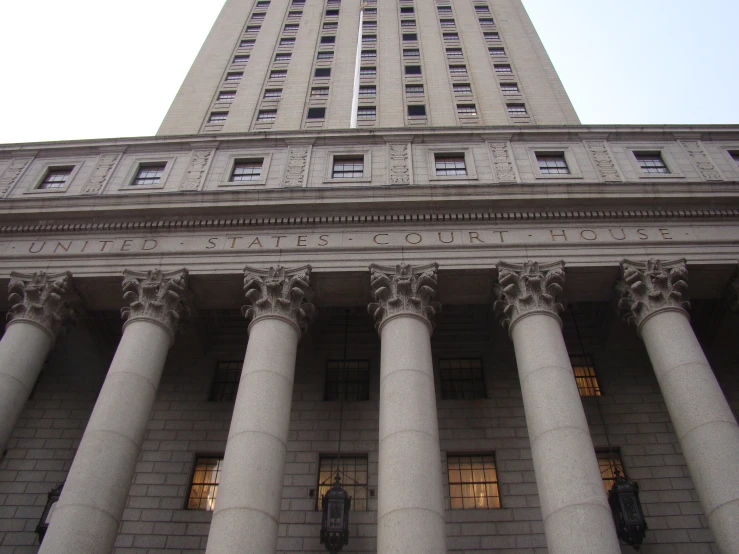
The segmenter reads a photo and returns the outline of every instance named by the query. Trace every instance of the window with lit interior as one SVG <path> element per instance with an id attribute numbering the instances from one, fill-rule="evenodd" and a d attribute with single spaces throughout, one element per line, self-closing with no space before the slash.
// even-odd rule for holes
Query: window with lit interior
<path id="1" fill-rule="evenodd" d="M 595 370 L 592 358 L 586 355 L 571 355 L 570 359 L 579 393 L 581 397 L 597 396 L 601 396 L 602 394 Z"/>
<path id="2" fill-rule="evenodd" d="M 606 492 L 610 491 L 615 481 L 615 473 L 617 468 L 622 477 L 626 477 L 624 466 L 618 449 L 597 449 L 596 454 L 603 483 Z"/>
<path id="3" fill-rule="evenodd" d="M 214 509 L 223 463 L 223 457 L 209 456 L 211 457 L 197 457 L 195 461 L 195 466 L 191 483 L 187 505 L 187 509 L 192 510 L 213 511 Z"/>
<path id="4" fill-rule="evenodd" d="M 447 468 L 449 483 L 449 493 L 451 509 L 495 509 L 501 507 L 495 459 L 491 453 L 487 455 L 447 455 Z"/>
<path id="5" fill-rule="evenodd" d="M 319 462 L 318 482 L 316 504 L 316 510 L 322 511 L 323 507 L 322 503 L 323 495 L 332 487 L 338 471 L 343 488 L 352 499 L 351 504 L 351 511 L 366 511 L 368 494 L 368 463 L 367 456 L 345 455 L 338 457 L 334 455 L 321 455 Z"/>

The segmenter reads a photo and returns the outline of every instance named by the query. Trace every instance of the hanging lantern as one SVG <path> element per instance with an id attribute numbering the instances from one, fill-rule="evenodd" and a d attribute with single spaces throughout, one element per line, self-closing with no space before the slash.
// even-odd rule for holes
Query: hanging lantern
<path id="1" fill-rule="evenodd" d="M 63 484 L 60 484 L 59 486 L 51 490 L 47 495 L 47 502 L 41 517 L 35 531 L 37 533 L 39 540 L 39 545 L 43 541 L 45 534 L 49 527 L 54 510 L 62 492 Z"/>
<path id="2" fill-rule="evenodd" d="M 620 475 L 619 468 L 615 468 L 615 481 L 607 496 L 612 512 L 618 536 L 623 541 L 638 551 L 643 541 L 647 530 L 647 525 L 639 498 L 639 488 L 638 484 Z"/>
<path id="3" fill-rule="evenodd" d="M 351 503 L 351 499 L 341 485 L 340 478 L 338 472 L 335 481 L 331 488 L 323 495 L 322 502 L 323 510 L 321 531 L 320 534 L 320 542 L 325 545 L 327 551 L 333 554 L 340 552 L 345 545 L 348 544 L 349 532 L 349 514 Z"/>

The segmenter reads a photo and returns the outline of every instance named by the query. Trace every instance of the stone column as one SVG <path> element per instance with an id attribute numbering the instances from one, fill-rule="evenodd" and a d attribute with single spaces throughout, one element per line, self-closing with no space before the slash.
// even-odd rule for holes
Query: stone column
<path id="1" fill-rule="evenodd" d="M 561 296 L 564 283 L 564 263 L 539 264 L 535 262 L 514 265 L 500 262 L 497 266 L 500 285 L 500 296 L 494 307 L 501 314 L 504 327 L 508 327 L 514 345 L 548 549 L 550 554 L 617 554 L 621 552 L 589 430 L 561 329 L 560 313 L 564 310 L 564 301 Z"/>
<path id="2" fill-rule="evenodd" d="M 131 305 L 121 311 L 126 320 L 122 337 L 78 449 L 40 550 L 40 554 L 106 554 L 112 552 L 140 450 L 168 351 L 172 345 L 180 319 L 187 309 L 183 297 L 185 293 L 187 270 L 164 273 L 158 270 L 143 273 L 124 271 L 124 298 Z"/>
<path id="3" fill-rule="evenodd" d="M 245 267 L 244 288 L 249 305 L 244 307 L 244 315 L 253 320 L 249 326 L 249 339 L 226 448 L 223 468 L 206 550 L 207 554 L 267 554 L 276 552 L 278 532 L 297 347 L 301 335 L 314 311 L 313 305 L 305 301 L 312 291 L 309 286 L 310 266 L 289 270 L 279 266 L 266 271 Z"/>
<path id="4" fill-rule="evenodd" d="M 55 342 L 56 337 L 62 333 L 64 321 L 75 317 L 70 304 L 76 300 L 72 285 L 71 273 L 47 274 L 43 272 L 24 274 L 12 272 L 9 287 L 9 300 L 12 306 L 7 316 L 8 322 L 0 346 L 0 459 L 2 459 L 12 432 L 38 377 L 44 363 Z"/>
<path id="5" fill-rule="evenodd" d="M 441 462 L 431 346 L 432 319 L 442 306 L 433 300 L 437 285 L 436 276 L 437 264 L 415 267 L 401 263 L 396 268 L 370 265 L 372 293 L 377 302 L 369 305 L 369 311 L 373 314 L 381 340 L 378 507 L 378 554 L 446 554 L 445 517 L 443 499 Z"/>
<path id="6" fill-rule="evenodd" d="M 739 553 L 739 427 L 689 322 L 687 290 L 687 270 L 684 259 L 666 263 L 654 260 L 643 263 L 624 260 L 621 264 L 624 278 L 617 287 L 621 297 L 618 307 L 625 319 L 636 324 L 638 332 L 644 342 L 703 509 L 721 552 L 727 554 Z"/>

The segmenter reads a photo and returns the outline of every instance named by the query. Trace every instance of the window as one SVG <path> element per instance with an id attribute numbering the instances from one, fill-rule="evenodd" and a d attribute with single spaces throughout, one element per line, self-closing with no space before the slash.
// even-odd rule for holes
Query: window
<path id="1" fill-rule="evenodd" d="M 339 13 L 339 10 L 337 9 L 327 9 L 325 13 L 326 17 L 338 17 Z"/>
<path id="2" fill-rule="evenodd" d="M 536 152 L 536 157 L 540 172 L 543 174 L 570 174 L 570 171 L 565 159 L 565 156 L 563 152 L 555 153 L 540 153 Z"/>
<path id="3" fill-rule="evenodd" d="M 507 110 L 509 114 L 514 116 L 521 115 L 526 115 L 527 111 L 524 104 L 507 104 Z"/>
<path id="4" fill-rule="evenodd" d="M 414 12 L 414 8 L 411 6 L 404 6 L 400 8 L 400 13 L 403 15 L 409 14 L 413 14 Z"/>
<path id="5" fill-rule="evenodd" d="M 485 40 L 499 41 L 500 39 L 499 33 L 495 32 L 485 32 L 483 33 Z"/>
<path id="6" fill-rule="evenodd" d="M 235 91 L 220 91 L 216 101 L 223 102 L 230 102 L 234 100 L 236 93 Z"/>
<path id="7" fill-rule="evenodd" d="M 472 399 L 487 398 L 483 369 L 482 360 L 478 358 L 471 359 L 440 359 L 439 363 L 441 379 L 441 399 Z M 466 175 L 464 156 L 443 158 L 437 155 L 436 160 L 437 176 L 441 165 L 442 171 L 449 171 L 453 173 L 443 173 L 455 175 L 454 171 L 461 167 L 462 171 L 461 175 Z"/>
<path id="8" fill-rule="evenodd" d="M 329 88 L 327 87 L 313 87 L 311 90 L 311 97 L 315 98 L 316 97 L 327 97 L 329 94 Z"/>
<path id="9" fill-rule="evenodd" d="M 467 116 L 477 116 L 476 106 L 473 104 L 457 104 L 457 111 L 458 115 Z"/>
<path id="10" fill-rule="evenodd" d="M 243 72 L 231 72 L 226 74 L 226 79 L 224 79 L 228 82 L 238 82 L 242 79 L 243 75 Z"/>
<path id="11" fill-rule="evenodd" d="M 257 122 L 264 123 L 271 123 L 275 121 L 276 117 L 276 110 L 259 110 L 257 117 Z"/>
<path id="12" fill-rule="evenodd" d="M 325 117 L 326 108 L 320 107 L 312 107 L 314 108 L 309 108 L 307 114 L 306 119 L 324 119 Z"/>
<path id="13" fill-rule="evenodd" d="M 618 469 L 621 476 L 625 477 L 626 475 L 622 460 L 618 450 L 596 450 L 596 455 L 598 462 L 604 487 L 607 493 L 611 488 L 615 481 L 615 470 Z"/>
<path id="14" fill-rule="evenodd" d="M 251 39 L 247 40 L 242 40 L 239 45 L 240 48 L 249 48 L 254 46 L 255 42 L 255 40 Z"/>
<path id="15" fill-rule="evenodd" d="M 415 33 L 403 33 L 402 36 L 402 40 L 407 42 L 410 41 L 417 41 L 417 34 Z"/>
<path id="16" fill-rule="evenodd" d="M 342 486 L 352 499 L 351 506 L 352 511 L 367 511 L 368 481 L 368 462 L 366 456 L 343 456 L 339 459 L 335 456 L 321 456 L 319 463 L 319 468 L 316 510 L 323 511 L 322 500 L 323 496 L 332 486 L 338 473 L 341 478 Z"/>
<path id="17" fill-rule="evenodd" d="M 376 35 L 363 35 L 362 38 L 362 42 L 365 43 L 376 43 L 377 39 Z"/>
<path id="18" fill-rule="evenodd" d="M 452 19 L 441 19 L 440 22 L 441 27 L 454 27 L 456 22 Z"/>
<path id="19" fill-rule="evenodd" d="M 450 493 L 451 509 L 477 509 L 500 508 L 500 501 L 494 455 L 466 456 L 447 455 L 447 462 Z"/>
<path id="20" fill-rule="evenodd" d="M 494 47 L 496 48 L 489 48 L 489 52 L 491 56 L 506 56 L 506 54 L 504 48 Z"/>
<path id="21" fill-rule="evenodd" d="M 472 85 L 464 83 L 466 84 L 454 84 L 453 86 L 453 90 L 455 94 L 471 94 L 472 92 L 471 86 Z"/>
<path id="22" fill-rule="evenodd" d="M 729 154 L 734 161 L 739 165 L 739 151 L 729 151 Z"/>
<path id="23" fill-rule="evenodd" d="M 443 40 L 448 41 L 458 41 L 459 37 L 458 33 L 443 33 Z"/>
<path id="24" fill-rule="evenodd" d="M 409 117 L 426 117 L 426 110 L 425 105 L 419 104 L 408 105 L 407 112 Z"/>
<path id="25" fill-rule="evenodd" d="M 360 86 L 359 89 L 359 95 L 360 97 L 365 96 L 365 97 L 370 96 L 375 96 L 376 94 L 376 86 Z"/>
<path id="26" fill-rule="evenodd" d="M 67 167 L 49 167 L 45 175 L 38 188 L 43 190 L 52 189 L 59 189 L 64 187 L 74 168 L 72 165 Z"/>
<path id="27" fill-rule="evenodd" d="M 494 64 L 494 69 L 496 73 L 512 73 L 512 69 L 510 65 L 506 64 Z"/>
<path id="28" fill-rule="evenodd" d="M 292 6 L 301 7 L 305 5 L 305 0 L 293 0 L 291 4 Z"/>
<path id="29" fill-rule="evenodd" d="M 226 121 L 229 112 L 211 112 L 209 116 L 208 123 L 222 123 Z"/>
<path id="30" fill-rule="evenodd" d="M 592 357 L 583 355 L 584 356 L 570 356 L 570 360 L 572 365 L 579 393 L 581 397 L 597 396 L 601 396 L 601 392 L 594 368 Z"/>
<path id="31" fill-rule="evenodd" d="M 364 171 L 364 156 L 337 156 L 333 158 L 332 178 L 359 178 L 363 177 Z"/>
<path id="32" fill-rule="evenodd" d="M 270 2 L 268 1 L 261 0 L 257 2 L 256 7 L 259 8 L 266 8 L 269 6 Z"/>
<path id="33" fill-rule="evenodd" d="M 377 12 L 377 9 L 375 8 L 365 8 L 364 11 L 365 15 L 376 16 Z"/>
<path id="34" fill-rule="evenodd" d="M 336 37 L 334 36 L 322 36 L 320 40 L 321 45 L 322 44 L 334 44 L 335 42 Z"/>
<path id="35" fill-rule="evenodd" d="M 360 76 L 365 77 L 375 77 L 376 75 L 376 67 L 361 67 L 360 70 Z"/>
<path id="36" fill-rule="evenodd" d="M 329 360 L 327 364 L 324 394 L 324 400 L 329 401 L 343 400 L 348 401 L 362 401 L 369 400 L 369 360 Z"/>
<path id="37" fill-rule="evenodd" d="M 302 11 L 292 11 L 288 12 L 288 19 L 299 19 L 302 15 Z"/>
<path id="38" fill-rule="evenodd" d="M 223 456 L 218 457 L 197 457 L 195 461 L 195 467 L 192 479 L 190 492 L 188 500 L 187 509 L 196 510 L 213 511 L 216 499 L 223 463 Z"/>
<path id="39" fill-rule="evenodd" d="M 331 68 L 316 68 L 314 74 L 315 78 L 327 78 L 331 76 Z"/>
<path id="40" fill-rule="evenodd" d="M 377 22 L 375 21 L 363 21 L 363 29 L 376 29 L 377 27 Z"/>
<path id="41" fill-rule="evenodd" d="M 406 57 L 419 57 L 421 52 L 417 49 L 404 49 L 403 52 L 403 56 Z"/>
<path id="42" fill-rule="evenodd" d="M 266 14 L 264 13 L 254 13 L 253 15 L 252 13 L 251 20 L 254 21 L 263 21 L 265 17 Z"/>
<path id="43" fill-rule="evenodd" d="M 406 94 L 411 95 L 420 95 L 424 94 L 424 89 L 423 85 L 406 85 L 405 90 Z"/>
<path id="44" fill-rule="evenodd" d="M 413 66 L 405 66 L 405 75 L 421 75 L 421 66 L 411 65 Z"/>
<path id="45" fill-rule="evenodd" d="M 378 56 L 376 50 L 362 50 L 361 53 L 361 58 L 364 59 L 374 59 Z"/>
<path id="46" fill-rule="evenodd" d="M 219 401 L 230 402 L 235 401 L 243 365 L 243 360 L 238 361 L 219 361 L 217 365 L 213 382 L 210 393 L 209 400 L 218 402 Z M 240 164 L 248 164 L 252 162 L 236 162 L 231 177 L 231 181 L 235 181 L 237 169 Z M 261 171 L 261 162 L 260 160 L 257 170 L 255 179 L 258 179 Z M 249 178 L 239 180 L 255 180 Z M 243 175 L 254 175 L 253 173 Z"/>
<path id="47" fill-rule="evenodd" d="M 270 73 L 269 79 L 278 80 L 283 80 L 286 78 L 287 72 L 286 70 L 272 70 Z"/>
<path id="48" fill-rule="evenodd" d="M 245 55 L 236 55 L 233 60 L 233 64 L 245 64 L 249 61 L 249 56 Z"/>
<path id="49" fill-rule="evenodd" d="M 262 159 L 257 159 L 253 160 L 237 160 L 234 164 L 230 180 L 232 182 L 256 181 L 260 180 L 262 171 L 263 161 Z M 230 366 L 222 368 L 225 370 L 232 371 L 235 367 Z M 217 372 L 221 370 L 220 363 Z M 235 390 L 234 392 L 234 400 L 235 398 Z"/>
<path id="50" fill-rule="evenodd" d="M 131 185 L 134 186 L 155 186 L 159 184 L 167 164 L 164 162 L 158 162 L 156 163 L 143 163 L 139 165 L 136 175 Z"/>
<path id="51" fill-rule="evenodd" d="M 247 26 L 245 32 L 248 33 L 258 33 L 260 29 L 260 26 Z"/>
<path id="52" fill-rule="evenodd" d="M 274 100 L 282 98 L 281 97 L 282 89 L 266 89 L 264 93 L 264 99 L 270 99 Z"/>
<path id="53" fill-rule="evenodd" d="M 323 29 L 326 30 L 334 30 L 338 28 L 338 22 L 325 22 L 323 25 Z"/>
<path id="54" fill-rule="evenodd" d="M 299 28 L 299 24 L 286 24 L 284 27 L 284 31 L 287 32 L 296 32 Z"/>
<path id="55" fill-rule="evenodd" d="M 490 26 L 494 25 L 494 20 L 491 18 L 480 18 L 479 21 L 481 25 L 486 26 Z"/>
<path id="56" fill-rule="evenodd" d="M 332 60 L 334 56 L 334 52 L 332 51 L 325 51 L 321 52 L 318 52 L 317 57 L 318 60 Z"/>
<path id="57" fill-rule="evenodd" d="M 342 0 L 328 0 L 327 3 L 327 5 L 340 5 L 341 1 Z"/>
<path id="58" fill-rule="evenodd" d="M 670 172 L 665 163 L 660 152 L 633 152 L 639 165 L 643 172 L 647 174 L 669 174 Z"/>
<path id="59" fill-rule="evenodd" d="M 502 83 L 501 85 L 501 89 L 504 95 L 505 94 L 516 94 L 520 93 L 519 86 L 515 83 Z"/>
<path id="60" fill-rule="evenodd" d="M 467 73 L 467 69 L 465 65 L 449 65 L 449 70 L 451 74 L 465 74 Z"/>
<path id="61" fill-rule="evenodd" d="M 451 14 L 452 10 L 451 6 L 437 6 L 437 10 L 439 14 Z"/>
<path id="62" fill-rule="evenodd" d="M 446 54 L 448 58 L 461 58 L 463 57 L 463 53 L 461 49 L 457 48 L 447 48 L 446 50 Z"/>
<path id="63" fill-rule="evenodd" d="M 357 119 L 375 119 L 376 115 L 376 106 L 362 106 L 357 109 Z"/>
<path id="64" fill-rule="evenodd" d="M 453 153 L 451 154 L 435 154 L 435 171 L 437 176 L 467 176 L 467 171 L 464 153 Z"/>
<path id="65" fill-rule="evenodd" d="M 416 24 L 415 20 L 401 20 L 401 27 L 414 27 L 417 25 Z"/>
<path id="66" fill-rule="evenodd" d="M 279 53 L 275 55 L 275 57 L 274 61 L 279 63 L 280 62 L 289 62 L 291 58 L 291 54 L 287 53 Z"/>
<path id="67" fill-rule="evenodd" d="M 488 6 L 482 5 L 476 5 L 475 7 L 475 11 L 478 13 L 490 13 L 490 10 Z"/>
<path id="68" fill-rule="evenodd" d="M 287 47 L 294 46 L 295 42 L 295 38 L 282 38 L 280 41 L 279 46 L 283 47 Z"/>

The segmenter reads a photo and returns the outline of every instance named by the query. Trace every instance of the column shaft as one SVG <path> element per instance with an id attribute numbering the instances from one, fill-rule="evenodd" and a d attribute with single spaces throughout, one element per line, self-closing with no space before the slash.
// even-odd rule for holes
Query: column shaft
<path id="1" fill-rule="evenodd" d="M 535 471 L 549 554 L 617 554 L 621 552 L 604 489 L 594 449 L 561 330 L 558 318 L 549 312 L 532 312 L 520 317 L 511 324 L 511 334 L 514 344 Z"/>
<path id="2" fill-rule="evenodd" d="M 171 332 L 162 325 L 144 319 L 132 320 L 127 324 L 78 450 L 50 525 L 39 552 L 43 554 L 103 554 L 112 552 L 133 475 L 171 340 Z"/>
<path id="3" fill-rule="evenodd" d="M 207 546 L 207 554 L 267 554 L 276 552 L 279 520 L 297 348 L 300 337 L 298 326 L 284 318 L 267 316 L 256 319 L 252 325 L 228 439 L 220 485 Z"/>
<path id="4" fill-rule="evenodd" d="M 39 325 L 21 320 L 7 326 L 5 333 L 0 343 L 0 460 L 5 452 L 10 437 L 47 357 L 54 343 L 54 339 L 50 332 Z"/>
<path id="5" fill-rule="evenodd" d="M 700 500 L 721 552 L 727 554 L 739 552 L 739 427 L 689 323 L 686 313 L 682 310 L 669 309 L 655 313 L 643 321 L 640 332 L 646 347 Z"/>
<path id="6" fill-rule="evenodd" d="M 446 552 L 445 526 L 439 441 L 429 322 L 416 315 L 401 314 L 388 317 L 381 325 L 381 369 L 380 392 L 378 522 L 378 554 L 441 554 Z"/>

